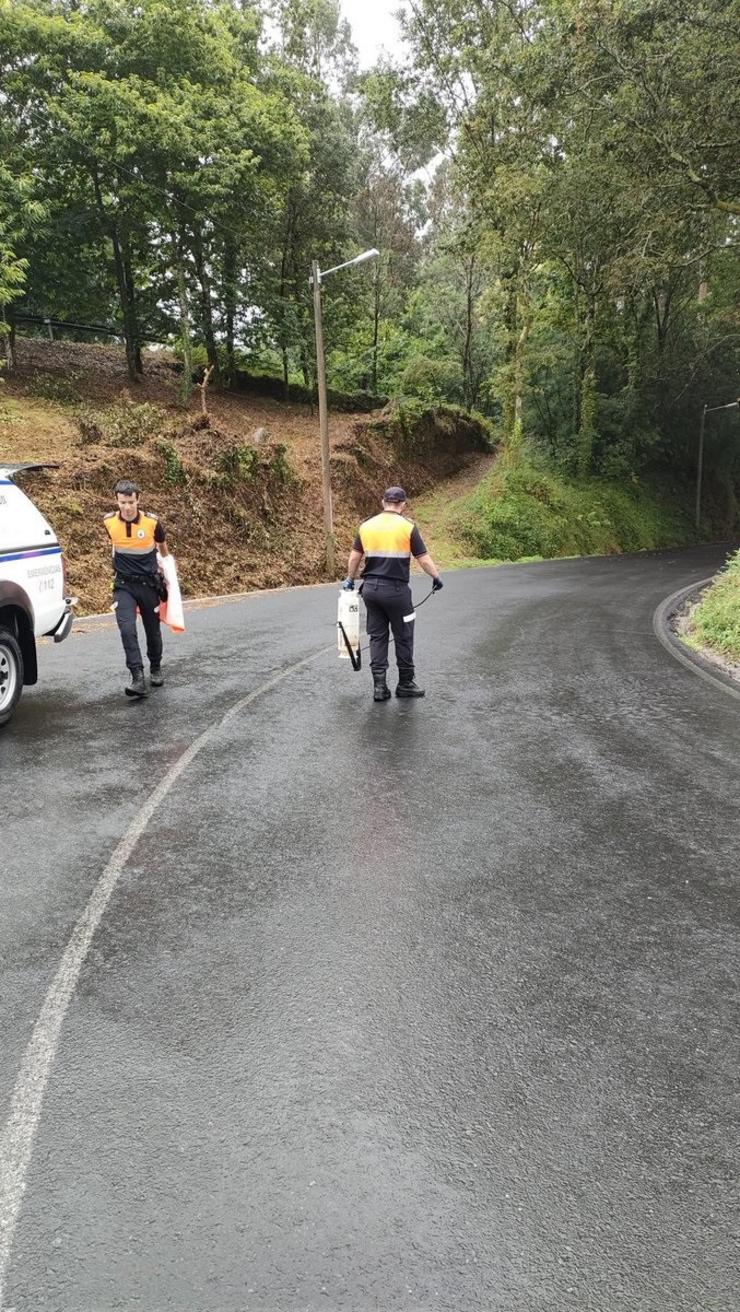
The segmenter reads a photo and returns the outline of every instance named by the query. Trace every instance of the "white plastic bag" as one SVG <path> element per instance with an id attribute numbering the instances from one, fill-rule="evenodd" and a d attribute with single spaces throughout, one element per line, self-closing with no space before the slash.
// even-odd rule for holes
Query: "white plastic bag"
<path id="1" fill-rule="evenodd" d="M 166 624 L 173 632 L 182 633 L 185 629 L 183 605 L 175 561 L 172 555 L 162 556 L 157 552 L 158 565 L 164 575 L 168 593 L 167 600 L 160 602 L 159 611 L 160 622 Z"/>

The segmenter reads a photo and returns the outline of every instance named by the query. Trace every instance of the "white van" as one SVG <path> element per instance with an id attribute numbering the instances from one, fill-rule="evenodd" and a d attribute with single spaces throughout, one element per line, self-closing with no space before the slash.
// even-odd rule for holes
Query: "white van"
<path id="1" fill-rule="evenodd" d="M 8 722 L 21 695 L 23 686 L 37 683 L 36 639 L 50 635 L 56 643 L 65 640 L 71 629 L 76 598 L 67 597 L 66 570 L 61 548 L 55 533 L 36 506 L 14 483 L 14 477 L 21 472 L 48 467 L 36 464 L 11 465 L 0 462 L 0 727 Z"/>

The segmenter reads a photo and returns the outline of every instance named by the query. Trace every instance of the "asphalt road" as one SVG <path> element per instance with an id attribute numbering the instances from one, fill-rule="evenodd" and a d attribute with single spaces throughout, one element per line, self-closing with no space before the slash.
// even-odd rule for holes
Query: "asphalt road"
<path id="1" fill-rule="evenodd" d="M 41 678 L 1 737 L 0 1031 L 0 1241 L 4 1312 L 320 1312 L 473 1312 L 730 1312 L 739 1297 L 737 1115 L 737 906 L 731 886 L 738 864 L 740 703 L 677 664 L 652 634 L 653 608 L 670 593 L 715 571 L 724 553 L 706 550 L 458 572 L 418 614 L 417 668 L 427 699 L 373 705 L 369 671 L 356 674 L 334 654 L 335 589 L 304 589 L 212 605 L 190 613 L 188 634 L 166 641 L 167 687 L 142 704 L 123 698 L 118 632 L 97 626 L 41 653 Z"/>

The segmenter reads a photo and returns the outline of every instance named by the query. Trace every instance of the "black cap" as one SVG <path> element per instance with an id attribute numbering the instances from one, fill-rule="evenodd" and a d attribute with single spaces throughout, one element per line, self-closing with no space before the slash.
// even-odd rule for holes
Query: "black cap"
<path id="1" fill-rule="evenodd" d="M 383 497 L 383 501 L 393 503 L 405 502 L 407 498 L 405 490 L 399 486 L 392 486 L 385 490 Z"/>

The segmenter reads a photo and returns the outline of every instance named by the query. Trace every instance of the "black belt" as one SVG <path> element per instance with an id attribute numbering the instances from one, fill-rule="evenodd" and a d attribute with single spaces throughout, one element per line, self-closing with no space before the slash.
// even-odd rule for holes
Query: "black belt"
<path id="1" fill-rule="evenodd" d="M 143 587 L 153 591 L 160 601 L 166 600 L 166 586 L 163 579 L 161 581 L 153 577 L 130 577 L 115 575 L 113 587 L 128 590 L 135 596 L 136 587 Z"/>

